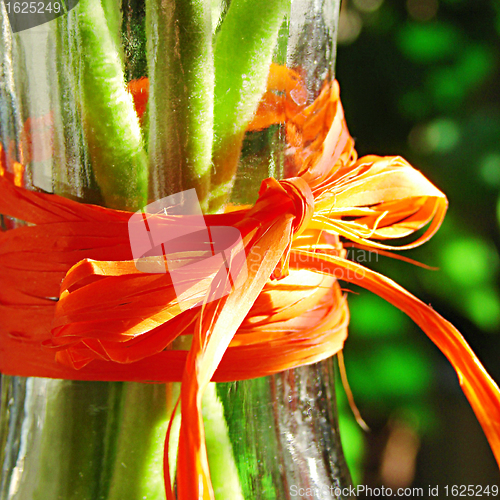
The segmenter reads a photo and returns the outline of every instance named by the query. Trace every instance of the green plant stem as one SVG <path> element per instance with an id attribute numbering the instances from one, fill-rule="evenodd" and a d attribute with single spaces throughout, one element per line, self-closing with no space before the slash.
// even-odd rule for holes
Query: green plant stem
<path id="1" fill-rule="evenodd" d="M 114 43 L 114 48 L 116 52 L 120 57 L 122 64 L 124 63 L 124 52 L 121 37 L 121 28 L 123 20 L 123 14 L 120 7 L 120 3 L 115 0 L 101 0 L 104 16 L 108 26 L 109 33 Z"/>
<path id="2" fill-rule="evenodd" d="M 290 10 L 290 0 L 232 0 L 228 11 L 217 37 L 214 49 L 215 81 L 213 165 L 210 207 L 211 211 L 216 211 L 226 202 L 233 183 L 245 131 L 265 90 L 268 73 L 281 24 L 285 15 Z"/>
<path id="3" fill-rule="evenodd" d="M 210 184 L 211 153 L 213 132 L 213 99 L 214 77 L 212 47 L 211 0 L 146 0 L 146 13 L 148 69 L 150 81 L 150 89 L 148 105 L 149 133 L 148 149 L 150 161 L 151 197 L 155 199 L 192 188 L 196 189 L 202 208 L 207 208 L 207 200 Z"/>
<path id="4" fill-rule="evenodd" d="M 204 393 L 202 401 L 202 407 L 206 441 L 208 459 L 211 473 L 211 478 L 215 495 L 218 500 L 243 500 L 243 494 L 233 452 L 233 448 L 229 436 L 228 427 L 225 418 L 223 405 L 218 397 L 215 383 L 209 383 Z"/>
<path id="5" fill-rule="evenodd" d="M 117 407 L 120 402 L 122 383 L 63 381 L 49 381 L 47 387 L 47 398 L 40 453 L 40 469 L 34 492 L 35 500 L 71 499 L 78 500 L 104 500 L 108 474 L 106 468 L 114 454 L 114 439 L 118 416 Z M 84 143 L 85 134 L 81 115 L 85 108 L 85 94 L 90 94 L 89 79 L 80 78 L 84 64 L 79 32 L 79 12 L 77 8 L 61 18 L 54 24 L 54 57 L 58 71 L 57 84 L 54 88 L 56 128 L 59 132 L 57 139 L 57 168 L 53 176 L 55 192 L 67 196 L 84 195 L 83 201 L 95 201 L 89 190 L 80 190 L 86 181 L 81 176 L 87 162 L 87 149 Z M 104 167 L 112 149 L 109 145 L 103 152 L 102 162 L 94 153 L 92 161 Z M 112 55 L 116 55 L 116 35 Z M 102 127 L 101 121 L 96 128 Z"/>
<path id="6" fill-rule="evenodd" d="M 34 500 L 51 500 L 55 499 L 74 500 L 101 500 L 100 487 L 101 465 L 102 456 L 106 454 L 106 421 L 110 402 L 109 383 L 101 382 L 51 381 L 48 387 L 48 398 L 41 446 L 40 469 L 37 479 L 37 483 L 33 496 Z"/>
<path id="7" fill-rule="evenodd" d="M 147 204 L 148 161 L 142 143 L 140 127 L 130 95 L 126 92 L 122 57 L 123 51 L 121 43 L 121 16 L 116 4 L 109 0 L 103 0 L 102 8 L 97 0 L 81 0 L 78 9 L 77 23 L 83 53 L 82 70 L 83 101 L 82 108 L 94 174 L 107 206 L 120 209 L 136 210 Z M 168 420 L 165 404 L 165 386 L 131 383 L 121 384 L 120 403 L 108 416 L 106 440 L 108 453 L 104 456 L 101 483 L 101 495 L 104 500 L 139 500 L 145 497 L 158 500 L 165 498 L 162 475 L 163 444 Z"/>
<path id="8" fill-rule="evenodd" d="M 155 384 L 125 383 L 122 411 L 122 417 L 117 442 L 117 449 L 111 483 L 106 500 L 127 500 L 147 498 L 149 500 L 161 500 L 165 498 L 163 478 L 161 473 L 163 465 L 163 447 L 168 424 L 166 402 L 166 390 L 164 384 Z"/>
<path id="9" fill-rule="evenodd" d="M 100 0 L 80 0 L 79 5 L 75 8 L 82 53 L 82 68 L 81 75 L 84 101 L 82 105 L 88 144 L 95 176 L 107 206 L 134 211 L 147 204 L 147 158 L 143 147 L 140 127 L 130 94 L 126 91 L 121 57 L 116 48 L 117 36 L 111 34 L 110 27 L 118 28 L 111 18 L 108 25 Z"/>
<path id="10" fill-rule="evenodd" d="M 131 485 L 127 477 L 133 478 L 136 487 L 127 494 L 119 496 L 120 500 L 141 500 L 146 489 L 150 498 L 164 499 L 161 462 L 163 442 L 158 440 L 166 424 L 164 387 L 123 383 L 85 383 L 68 381 L 60 382 L 66 389 L 55 394 L 47 404 L 47 419 L 44 425 L 44 441 L 42 447 L 42 463 L 46 469 L 40 478 L 37 500 L 69 499 L 82 500 L 105 500 L 116 495 L 122 485 Z M 56 58 L 65 75 L 59 78 L 61 100 L 58 104 L 64 117 L 63 127 L 73 126 L 75 137 L 86 137 L 88 144 L 74 150 L 84 155 L 89 150 L 93 172 L 106 205 L 120 209 L 137 210 L 147 203 L 147 158 L 143 149 L 138 121 L 130 96 L 125 90 L 121 36 L 121 16 L 119 5 L 111 0 L 83 0 L 76 9 L 58 20 L 56 36 Z M 56 178 L 67 180 L 55 184 L 61 194 L 72 196 L 80 181 L 78 172 L 65 172 L 68 166 L 63 156 Z M 117 472 L 122 461 L 124 445 L 134 450 L 136 471 L 132 468 L 124 474 Z M 70 96 L 78 102 L 78 107 L 67 110 L 65 100 Z M 146 411 L 139 414 L 137 408 L 145 400 Z M 70 140 L 71 152 L 74 141 Z"/>

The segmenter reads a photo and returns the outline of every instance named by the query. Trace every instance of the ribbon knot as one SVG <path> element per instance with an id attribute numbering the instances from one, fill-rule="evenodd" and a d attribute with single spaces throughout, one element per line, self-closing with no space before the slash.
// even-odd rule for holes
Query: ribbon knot
<path id="1" fill-rule="evenodd" d="M 314 214 L 314 196 L 308 183 L 303 179 L 299 177 L 292 178 L 280 181 L 280 185 L 283 187 L 295 206 L 295 218 L 293 226 L 294 234 L 297 235 L 304 231 L 309 224 Z"/>
<path id="2" fill-rule="evenodd" d="M 259 197 L 254 207 L 250 210 L 249 215 L 258 219 L 261 223 L 274 221 L 279 214 L 288 214 L 294 218 L 292 228 L 294 235 L 297 235 L 306 229 L 314 214 L 314 206 L 315 202 L 313 193 L 307 181 L 299 177 L 295 177 L 280 181 L 273 178 L 263 180 L 259 192 Z"/>

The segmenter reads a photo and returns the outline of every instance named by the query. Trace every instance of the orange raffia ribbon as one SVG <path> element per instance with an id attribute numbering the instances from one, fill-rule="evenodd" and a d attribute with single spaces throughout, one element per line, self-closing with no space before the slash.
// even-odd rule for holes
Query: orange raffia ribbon
<path id="1" fill-rule="evenodd" d="M 5 374 L 87 380 L 111 380 L 161 382 L 182 381 L 180 406 L 182 415 L 177 468 L 178 499 L 213 499 L 201 413 L 201 397 L 208 383 L 263 376 L 324 359 L 341 350 L 347 334 L 348 310 L 336 279 L 355 283 L 378 294 L 409 315 L 443 352 L 456 370 L 461 384 L 500 464 L 500 391 L 458 331 L 435 311 L 389 279 L 345 259 L 339 236 L 366 248 L 385 250 L 412 248 L 427 241 L 439 228 L 447 207 L 447 197 L 402 158 L 369 156 L 358 159 L 345 123 L 337 82 L 325 86 L 317 100 L 308 107 L 303 101 L 304 89 L 295 72 L 273 67 L 267 92 L 249 129 L 254 130 L 285 121 L 290 148 L 286 164 L 291 177 L 283 181 L 264 180 L 255 206 L 204 218 L 208 227 L 231 226 L 240 230 L 247 261 L 248 276 L 228 296 L 182 311 L 169 274 L 143 274 L 136 269 L 128 242 L 129 213 L 78 203 L 58 196 L 29 191 L 14 184 L 7 174 L 12 168 L 3 162 L 0 179 L 0 212 L 34 224 L 0 234 L 0 369 Z M 194 303 L 211 289 L 192 278 L 188 295 Z M 169 349 L 171 342 L 181 335 L 193 337 L 190 352 Z M 428 227 L 415 242 L 397 247 L 384 242 L 405 237 Z M 180 223 L 174 216 L 158 215 L 156 221 L 168 228 Z M 168 500 L 175 498 L 167 468 L 165 479 Z M 181 258 L 190 261 L 189 250 Z M 214 283 L 220 279 L 214 268 Z M 190 224 L 188 216 L 181 223 Z"/>

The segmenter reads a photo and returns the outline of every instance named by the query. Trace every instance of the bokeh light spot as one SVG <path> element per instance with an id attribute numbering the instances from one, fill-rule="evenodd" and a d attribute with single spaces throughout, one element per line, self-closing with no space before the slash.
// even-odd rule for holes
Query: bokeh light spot
<path id="1" fill-rule="evenodd" d="M 369 294 L 365 294 L 358 296 L 349 296 L 349 304 L 351 312 L 350 327 L 357 334 L 369 337 L 378 337 L 390 335 L 399 335 L 404 328 L 406 321 L 405 315 L 400 311 L 379 297 Z"/>
<path id="2" fill-rule="evenodd" d="M 500 226 L 500 196 L 497 201 L 497 211 L 496 209 L 497 217 L 497 221 Z"/>
<path id="3" fill-rule="evenodd" d="M 362 28 L 362 20 L 358 12 L 353 9 L 342 8 L 340 13 L 338 35 L 338 43 L 346 45 L 353 43 L 358 37 Z"/>
<path id="4" fill-rule="evenodd" d="M 432 71 L 429 75 L 426 82 L 428 90 L 433 94 L 434 99 L 434 103 L 439 110 L 447 110 L 456 108 L 461 104 L 467 93 L 467 87 L 459 72 L 454 67 L 439 67 Z"/>
<path id="5" fill-rule="evenodd" d="M 432 19 L 436 16 L 438 9 L 438 5 L 439 5 L 437 0 L 407 0 L 407 10 L 410 16 L 414 19 L 420 21 L 428 21 Z"/>
<path id="6" fill-rule="evenodd" d="M 466 286 L 475 286 L 484 284 L 493 281 L 498 268 L 499 260 L 497 253 L 487 242 L 478 238 L 462 238 L 450 241 L 445 245 L 441 251 L 440 258 L 440 267 L 455 283 Z"/>
<path id="7" fill-rule="evenodd" d="M 427 63 L 439 61 L 453 56 L 462 47 L 462 36 L 456 27 L 441 22 L 425 24 L 415 23 L 407 24 L 399 33 L 398 40 L 400 49 L 406 57 L 418 63 Z"/>
<path id="8" fill-rule="evenodd" d="M 401 112 L 411 119 L 421 119 L 427 116 L 430 110 L 429 102 L 425 93 L 420 90 L 411 90 L 400 97 L 398 104 Z"/>
<path id="9" fill-rule="evenodd" d="M 410 132 L 408 140 L 411 147 L 417 152 L 421 154 L 442 153 L 448 152 L 455 148 L 460 138 L 460 128 L 456 122 L 448 118 L 440 118 L 426 125 L 418 125 Z"/>
<path id="10" fill-rule="evenodd" d="M 472 86 L 482 83 L 491 73 L 495 65 L 495 58 L 490 48 L 487 45 L 476 44 L 467 46 L 458 65 L 457 71 L 464 80 L 467 85 Z"/>
<path id="11" fill-rule="evenodd" d="M 353 0 L 353 3 L 356 8 L 360 11 L 369 13 L 374 12 L 380 8 L 383 2 L 383 0 Z"/>
<path id="12" fill-rule="evenodd" d="M 441 152 L 441 153 L 449 151 L 455 147 L 460 137 L 460 130 L 456 122 L 450 119 L 443 119 L 445 118 L 436 120 L 430 124 L 428 126 L 426 130 L 426 139 L 428 143 L 435 152 Z"/>
<path id="13" fill-rule="evenodd" d="M 500 153 L 497 152 L 487 154 L 483 157 L 480 163 L 480 174 L 483 181 L 487 184 L 491 186 L 496 187 L 500 186 Z"/>
<path id="14" fill-rule="evenodd" d="M 347 366 L 349 379 L 358 399 L 398 398 L 410 394 L 415 395 L 426 391 L 431 382 L 431 378 L 428 361 L 414 345 L 377 345 L 376 352 L 372 357 L 352 358 Z"/>
<path id="15" fill-rule="evenodd" d="M 476 325 L 482 329 L 495 332 L 500 324 L 500 299 L 496 290 L 491 287 L 482 287 L 469 291 L 465 297 L 465 306 L 470 318 Z"/>

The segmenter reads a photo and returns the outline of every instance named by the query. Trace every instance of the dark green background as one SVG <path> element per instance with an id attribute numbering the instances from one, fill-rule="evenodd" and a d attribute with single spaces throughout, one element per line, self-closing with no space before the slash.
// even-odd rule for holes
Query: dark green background
<path id="1" fill-rule="evenodd" d="M 495 380 L 500 382 L 500 297 L 498 277 L 500 233 L 500 2 L 482 0 L 352 0 L 343 2 L 339 35 L 337 74 L 348 124 L 359 154 L 402 155 L 447 194 L 450 206 L 444 225 L 436 236 L 421 248 L 403 254 L 440 269 L 431 271 L 373 254 L 367 265 L 394 279 L 455 324 L 476 352 Z M 402 480 L 408 486 L 422 486 L 427 497 L 428 486 L 452 484 L 499 484 L 499 475 L 492 454 L 448 362 L 418 328 L 400 312 L 371 294 L 348 286 L 354 292 L 349 297 L 352 316 L 350 334 L 345 350 L 348 375 L 357 403 L 372 432 L 364 436 L 352 421 L 344 401 L 341 414 L 345 447 L 356 483 L 375 486 L 387 483 L 387 474 L 381 474 L 388 442 L 402 442 L 401 461 L 411 456 L 412 447 L 418 450 L 413 483 L 394 472 L 392 481 Z"/>

